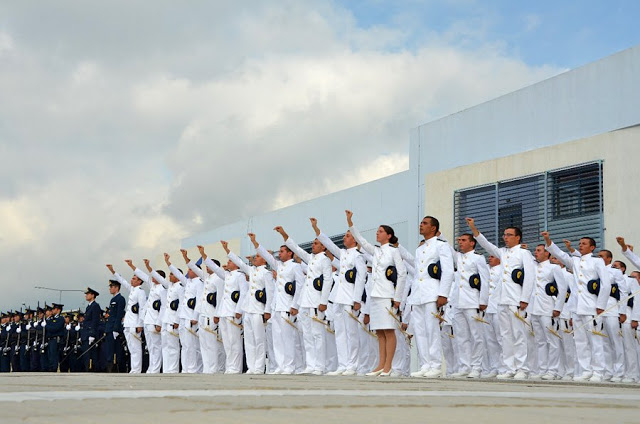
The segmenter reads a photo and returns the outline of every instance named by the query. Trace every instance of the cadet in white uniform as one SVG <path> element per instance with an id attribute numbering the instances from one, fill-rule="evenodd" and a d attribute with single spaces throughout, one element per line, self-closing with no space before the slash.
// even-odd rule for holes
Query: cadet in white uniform
<path id="1" fill-rule="evenodd" d="M 543 380 L 554 380 L 560 377 L 560 368 L 562 352 L 562 337 L 559 333 L 560 327 L 560 315 L 565 303 L 566 294 L 568 286 L 559 266 L 549 262 L 550 254 L 545 250 L 545 246 L 542 244 L 537 246 L 534 253 L 536 258 L 536 277 L 532 302 L 529 308 L 531 313 L 535 342 L 537 346 L 538 371 Z"/>
<path id="2" fill-rule="evenodd" d="M 209 267 L 219 278 L 224 279 L 224 287 L 221 292 L 222 296 L 218 296 L 219 305 L 217 310 L 221 332 L 226 358 L 225 374 L 237 374 L 242 373 L 243 367 L 243 342 L 241 333 L 242 329 L 242 309 L 240 301 L 243 294 L 247 289 L 246 275 L 239 270 L 237 266 L 233 261 L 229 260 L 227 264 L 227 272 L 207 257 L 202 246 L 198 246 L 205 261 L 205 265 Z"/>
<path id="3" fill-rule="evenodd" d="M 189 267 L 204 282 L 202 291 L 196 303 L 196 311 L 199 315 L 198 332 L 203 369 L 203 373 L 212 374 L 223 373 L 225 368 L 225 353 L 219 329 L 219 317 L 217 316 L 218 294 L 224 290 L 224 280 L 222 279 L 211 270 L 207 272 L 208 267 L 200 268 L 190 262 Z M 212 260 L 218 266 L 221 264 L 216 260 Z"/>
<path id="4" fill-rule="evenodd" d="M 274 285 L 272 273 L 266 267 L 266 261 L 259 254 L 254 257 L 253 266 L 248 266 L 234 253 L 229 250 L 227 242 L 222 241 L 222 245 L 231 261 L 238 266 L 240 270 L 249 276 L 249 286 L 240 301 L 243 312 L 244 334 L 244 342 L 247 366 L 247 374 L 264 374 L 266 361 L 266 339 L 265 316 L 271 316 L 271 300 L 274 295 Z"/>
<path id="5" fill-rule="evenodd" d="M 456 254 L 457 272 L 456 286 L 453 291 L 457 291 L 457 307 L 454 319 L 455 334 L 457 339 L 460 368 L 457 373 L 450 375 L 454 377 L 480 378 L 482 369 L 482 356 L 484 351 L 483 336 L 484 317 L 482 313 L 487 307 L 489 294 L 490 276 L 489 268 L 483 256 L 475 252 L 476 241 L 471 234 L 463 234 L 457 239 L 460 252 Z"/>
<path id="6" fill-rule="evenodd" d="M 335 333 L 338 361 L 338 369 L 329 375 L 355 375 L 357 371 L 359 344 L 359 323 L 354 317 L 360 313 L 361 306 L 360 302 L 364 292 L 366 277 L 366 267 L 364 258 L 357 248 L 357 242 L 348 230 L 345 234 L 343 240 L 345 248 L 341 249 L 325 234 L 320 231 L 315 218 L 311 218 L 311 222 L 318 239 L 333 255 L 339 262 L 339 266 L 334 290 L 335 296 L 331 299 L 334 303 L 334 319 Z"/>
<path id="7" fill-rule="evenodd" d="M 606 368 L 604 379 L 614 382 L 621 382 L 624 377 L 625 372 L 625 368 L 623 336 L 621 323 L 627 320 L 626 309 L 626 302 L 619 303 L 621 299 L 621 294 L 628 292 L 627 280 L 623 274 L 619 269 L 612 267 L 613 256 L 611 251 L 602 248 L 598 253 L 598 257 L 602 258 L 610 275 L 611 281 L 611 288 L 605 312 L 602 315 L 604 328 L 604 332 L 607 336 L 604 341 L 605 360 Z"/>
<path id="8" fill-rule="evenodd" d="M 521 248 L 521 240 L 522 234 L 520 228 L 508 227 L 504 229 L 503 239 L 507 247 L 499 248 L 491 243 L 478 231 L 472 218 L 465 218 L 477 241 L 489 254 L 500 258 L 503 269 L 501 293 L 499 304 L 499 319 L 502 338 L 503 358 L 506 372 L 497 376 L 501 379 L 526 379 L 529 370 L 526 365 L 527 359 L 527 333 L 529 329 L 523 321 L 524 312 L 529 304 L 535 280 L 535 270 L 532 256 L 529 251 Z"/>
<path id="9" fill-rule="evenodd" d="M 577 283 L 573 274 L 568 271 L 562 262 L 555 257 L 551 257 L 549 261 L 561 267 L 561 271 L 567 288 L 564 298 L 564 305 L 559 317 L 560 325 L 558 333 L 561 337 L 563 355 L 561 363 L 561 370 L 562 380 L 567 381 L 571 381 L 576 373 L 576 354 L 575 343 L 573 333 L 572 316 L 576 313 L 577 300 L 577 296 L 573 296 L 572 293 L 577 293 Z"/>
<path id="10" fill-rule="evenodd" d="M 162 368 L 162 338 L 161 334 L 163 317 L 166 309 L 166 289 L 155 279 L 148 274 L 137 268 L 129 261 L 127 262 L 134 271 L 134 274 L 150 286 L 150 290 L 147 299 L 147 305 L 144 320 L 144 329 L 145 339 L 149 355 L 149 365 L 146 372 L 150 374 L 156 373 L 160 373 Z M 153 270 L 149 267 L 149 261 L 145 258 L 144 262 L 149 273 Z M 164 271 L 160 270 L 159 272 L 163 277 Z"/>
<path id="11" fill-rule="evenodd" d="M 637 293 L 640 289 L 640 285 L 638 279 L 632 276 L 635 274 L 631 272 L 631 276 L 627 278 L 627 295 L 626 293 L 627 316 L 625 321 L 622 325 L 623 337 L 623 341 L 625 348 L 625 366 L 626 372 L 622 382 L 626 383 L 630 383 L 639 381 L 640 375 L 639 376 L 640 363 L 639 359 L 640 345 L 636 339 L 636 328 L 632 327 L 633 321 L 637 322 L 640 315 L 640 303 L 634 298 L 629 295 Z M 616 240 L 621 247 L 623 255 L 628 259 L 631 264 L 640 269 L 640 259 L 629 247 L 626 243 L 623 237 L 617 237 Z M 624 267 L 626 271 L 626 265 Z M 635 275 L 638 275 L 636 271 Z"/>
<path id="12" fill-rule="evenodd" d="M 144 317 L 146 302 L 146 295 L 144 291 L 140 286 L 143 282 L 141 279 L 134 275 L 131 280 L 131 284 L 113 269 L 112 265 L 107 265 L 107 267 L 112 273 L 117 281 L 129 291 L 125 315 L 123 323 L 124 331 L 131 362 L 130 373 L 141 373 L 142 369 L 142 333 L 144 326 Z"/>
<path id="13" fill-rule="evenodd" d="M 173 274 L 169 274 L 169 281 L 162 276 L 157 271 L 153 270 L 150 275 L 158 281 L 167 290 L 166 295 L 167 308 L 163 318 L 163 326 L 161 335 L 162 339 L 163 373 L 178 373 L 180 368 L 180 354 L 179 325 L 180 320 L 179 316 L 180 300 L 182 298 L 184 289 L 177 278 Z M 170 265 L 170 254 L 164 253 L 165 264 Z"/>
<path id="14" fill-rule="evenodd" d="M 272 328 L 275 367 L 273 374 L 294 374 L 296 366 L 296 343 L 301 329 L 297 319 L 298 312 L 293 306 L 298 304 L 304 284 L 305 278 L 300 265 L 293 260 L 294 253 L 284 245 L 279 248 L 279 262 L 261 245 L 256 241 L 255 234 L 249 233 L 250 238 L 259 255 L 265 259 L 271 268 L 277 270 L 274 294 L 271 307 L 272 311 L 273 329 Z"/>
<path id="15" fill-rule="evenodd" d="M 306 368 L 303 373 L 311 373 L 315 375 L 322 375 L 325 371 L 326 350 L 325 339 L 326 328 L 327 324 L 325 318 L 332 281 L 331 261 L 325 254 L 326 249 L 316 238 L 311 246 L 312 254 L 308 253 L 299 247 L 288 235 L 280 225 L 274 229 L 281 234 L 287 247 L 297 255 L 307 264 L 308 268 L 299 303 L 292 306 L 300 312 L 303 332 Z"/>
<path id="16" fill-rule="evenodd" d="M 446 305 L 454 278 L 453 259 L 448 243 L 438 239 L 436 235 L 439 230 L 439 223 L 436 218 L 428 216 L 421 221 L 419 228 L 425 242 L 418 247 L 416 251 L 415 261 L 416 277 L 411 288 L 411 293 L 407 299 L 407 304 L 412 308 L 412 329 L 417 346 L 420 370 L 411 376 L 434 378 L 442 377 L 442 350 L 439 315 L 443 313 L 441 309 Z"/>
<path id="17" fill-rule="evenodd" d="M 574 381 L 584 381 L 601 382 L 605 371 L 604 345 L 602 335 L 597 334 L 602 331 L 602 318 L 598 316 L 606 307 L 611 288 L 610 276 L 601 258 L 596 257 L 592 254 L 596 247 L 593 238 L 584 238 L 580 239 L 578 251 L 583 256 L 577 257 L 568 255 L 552 242 L 548 232 L 543 232 L 548 251 L 564 263 L 566 267 L 571 269 L 577 279 L 577 293 L 572 291 L 572 296 L 576 295 L 577 300 L 576 313 L 573 318 L 574 335 L 577 357 L 583 375 L 574 375 Z"/>
<path id="18" fill-rule="evenodd" d="M 379 356 L 378 366 L 367 376 L 391 376 L 392 363 L 396 348 L 396 338 L 395 331 L 397 327 L 396 322 L 391 314 L 399 309 L 404 292 L 407 273 L 404 262 L 398 249 L 392 246 L 398 241 L 392 228 L 382 224 L 378 229 L 376 238 L 381 247 L 372 245 L 364 238 L 353 224 L 352 219 L 353 213 L 347 209 L 346 214 L 350 232 L 363 249 L 372 256 L 372 279 L 370 292 L 368 296 L 371 329 L 375 330 L 378 338 Z"/>
<path id="19" fill-rule="evenodd" d="M 489 298 L 487 308 L 485 311 L 485 319 L 489 324 L 482 327 L 485 341 L 484 373 L 482 378 L 492 378 L 506 371 L 502 357 L 501 335 L 499 326 L 498 309 L 502 284 L 502 266 L 498 257 L 490 255 L 488 261 L 490 271 Z"/>

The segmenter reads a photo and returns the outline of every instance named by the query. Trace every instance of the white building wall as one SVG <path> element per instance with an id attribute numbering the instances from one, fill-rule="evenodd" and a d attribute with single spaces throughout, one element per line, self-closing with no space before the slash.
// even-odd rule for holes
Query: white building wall
<path id="1" fill-rule="evenodd" d="M 415 192 L 415 185 L 411 184 L 408 172 L 403 172 L 391 176 L 284 208 L 248 218 L 183 240 L 181 245 L 185 248 L 192 248 L 198 244 L 216 244 L 220 239 L 237 241 L 241 255 L 249 255 L 255 252 L 246 234 L 253 231 L 256 235 L 257 240 L 270 249 L 277 250 L 283 242 L 281 236 L 272 229 L 280 224 L 297 243 L 305 243 L 313 240 L 315 236 L 309 221 L 310 216 L 317 218 L 321 229 L 330 236 L 343 233 L 347 230 L 345 208 L 354 211 L 354 222 L 370 241 L 375 241 L 375 232 L 380 224 L 386 224 L 393 227 L 402 244 L 408 239 L 409 230 L 407 223 L 408 200 Z M 223 251 L 218 250 L 211 255 L 220 259 Z"/>

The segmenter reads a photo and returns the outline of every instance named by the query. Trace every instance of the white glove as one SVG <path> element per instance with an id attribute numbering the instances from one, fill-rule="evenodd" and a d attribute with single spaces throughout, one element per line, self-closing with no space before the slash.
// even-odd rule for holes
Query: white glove
<path id="1" fill-rule="evenodd" d="M 46 321 L 43 320 L 41 324 L 41 327 L 46 327 Z"/>
<path id="2" fill-rule="evenodd" d="M 19 326 L 16 330 L 16 334 L 17 332 L 18 334 L 21 333 L 21 329 Z"/>
<path id="3" fill-rule="evenodd" d="M 112 332 L 114 340 L 117 339 L 117 338 L 119 334 L 120 333 L 113 331 L 115 332 Z"/>
<path id="4" fill-rule="evenodd" d="M 81 329 L 79 324 L 75 327 L 75 331 L 80 331 L 80 329 Z"/>
<path id="5" fill-rule="evenodd" d="M 90 336 L 88 339 L 90 345 L 91 344 L 95 341 L 95 338 Z"/>
<path id="6" fill-rule="evenodd" d="M 8 324 L 6 327 L 6 331 L 10 331 L 12 327 L 11 324 Z"/>
<path id="7" fill-rule="evenodd" d="M 29 322 L 29 325 L 28 323 L 26 327 L 25 327 L 27 331 L 31 329 L 31 325 Z"/>
<path id="8" fill-rule="evenodd" d="M 66 326 L 66 330 L 69 331 L 71 330 L 71 324 L 67 324 Z"/>

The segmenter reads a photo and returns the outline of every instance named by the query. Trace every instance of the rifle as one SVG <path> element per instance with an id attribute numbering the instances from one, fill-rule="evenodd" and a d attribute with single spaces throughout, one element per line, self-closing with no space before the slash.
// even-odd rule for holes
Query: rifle
<path id="1" fill-rule="evenodd" d="M 8 348 L 9 342 L 9 333 L 7 329 L 6 331 L 6 327 L 5 325 L 6 334 L 5 347 L 4 345 L 3 352 L 3 356 L 8 356 L 8 354 L 9 346 Z"/>
<path id="2" fill-rule="evenodd" d="M 77 359 L 79 359 L 82 357 L 98 344 L 101 341 L 105 338 L 107 334 L 104 334 L 100 339 L 96 340 L 90 345 L 88 349 L 83 352 L 83 353 L 79 355 Z M 65 357 L 66 359 L 66 356 Z"/>
<path id="3" fill-rule="evenodd" d="M 46 354 L 46 349 L 48 345 L 48 343 L 46 340 L 46 326 L 44 326 L 43 329 L 43 334 L 41 344 L 41 349 L 40 353 L 42 354 Z M 46 318 L 44 320 L 46 323 Z"/>
<path id="4" fill-rule="evenodd" d="M 16 342 L 14 355 L 19 356 L 20 352 L 20 343 L 22 331 L 22 328 L 20 333 L 18 333 L 17 342 Z M 22 324 L 21 322 L 22 321 L 18 322 L 18 328 L 20 328 Z"/>

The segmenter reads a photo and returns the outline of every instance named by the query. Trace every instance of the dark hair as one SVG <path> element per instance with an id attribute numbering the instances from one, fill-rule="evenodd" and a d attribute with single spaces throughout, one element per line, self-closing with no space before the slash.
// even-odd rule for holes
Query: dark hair
<path id="1" fill-rule="evenodd" d="M 476 244 L 477 244 L 476 240 L 473 236 L 472 234 L 468 233 L 464 233 L 460 236 L 466 236 L 470 242 L 472 242 L 475 249 Z"/>
<path id="2" fill-rule="evenodd" d="M 166 277 L 166 275 L 164 271 L 162 270 L 157 270 L 156 272 L 164 278 Z"/>
<path id="3" fill-rule="evenodd" d="M 425 216 L 424 219 L 429 219 L 432 226 L 435 226 L 436 230 L 436 234 L 439 230 L 439 221 L 437 218 L 430 216 Z"/>
<path id="4" fill-rule="evenodd" d="M 220 263 L 217 259 L 213 259 L 213 261 L 216 265 L 220 267 Z"/>
<path id="5" fill-rule="evenodd" d="M 549 253 L 546 249 L 546 244 L 540 243 L 542 244 L 538 244 L 537 247 L 538 247 L 542 246 L 547 257 L 550 258 L 551 256 L 550 251 Z"/>
<path id="6" fill-rule="evenodd" d="M 520 238 L 520 241 L 522 241 L 522 232 L 520 228 L 518 227 L 506 227 L 505 230 L 511 229 L 514 230 L 516 236 Z"/>
<path id="7" fill-rule="evenodd" d="M 183 274 L 184 276 L 184 274 L 180 268 L 178 268 L 178 272 L 179 270 L 180 274 Z"/>
<path id="8" fill-rule="evenodd" d="M 398 238 L 395 235 L 393 228 L 387 225 L 380 225 L 380 226 L 385 232 L 391 236 L 389 240 L 390 245 L 391 244 L 395 244 L 398 242 Z"/>
<path id="9" fill-rule="evenodd" d="M 279 247 L 284 248 L 290 253 L 291 253 L 293 259 L 294 254 L 292 250 L 285 245 L 282 245 Z"/>
<path id="10" fill-rule="evenodd" d="M 626 273 L 627 266 L 625 262 L 618 260 L 614 262 L 618 262 L 620 265 L 619 265 L 624 275 L 625 272 Z"/>
<path id="11" fill-rule="evenodd" d="M 590 246 L 594 247 L 594 248 L 596 247 L 596 243 L 595 239 L 594 239 L 590 237 L 581 237 L 581 239 L 584 239 L 589 241 Z"/>
<path id="12" fill-rule="evenodd" d="M 608 259 L 612 259 L 613 257 L 612 252 L 609 250 L 605 249 L 601 249 L 600 252 L 603 252 Z"/>

